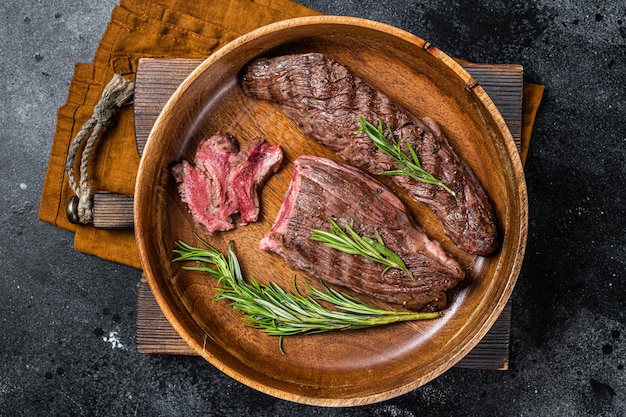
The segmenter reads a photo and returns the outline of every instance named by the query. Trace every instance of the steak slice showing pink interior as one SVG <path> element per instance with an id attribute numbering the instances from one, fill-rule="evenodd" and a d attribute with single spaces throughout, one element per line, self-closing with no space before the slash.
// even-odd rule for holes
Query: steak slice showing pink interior
<path id="1" fill-rule="evenodd" d="M 265 142 L 263 138 L 257 138 L 245 149 L 241 152 L 229 177 L 232 194 L 237 208 L 240 214 L 240 225 L 244 225 L 248 223 L 257 222 L 260 209 L 259 195 L 261 188 L 269 177 L 278 171 L 283 159 L 283 154 L 280 146 L 270 146 Z"/>
<path id="2" fill-rule="evenodd" d="M 357 133 L 360 127 L 357 117 L 361 116 L 375 125 L 380 121 L 391 128 L 394 137 L 400 139 L 404 152 L 408 151 L 407 140 L 415 149 L 424 169 L 445 183 L 454 191 L 454 196 L 439 186 L 423 183 L 405 176 L 393 176 L 394 182 L 406 189 L 412 198 L 428 205 L 440 220 L 445 233 L 459 247 L 471 254 L 488 255 L 499 247 L 496 219 L 492 206 L 482 186 L 471 169 L 452 148 L 443 132 L 432 119 L 416 117 L 382 93 L 352 74 L 347 67 L 319 53 L 311 53 L 257 59 L 244 70 L 241 81 L 243 92 L 251 97 L 278 102 L 285 114 L 295 121 L 308 136 L 329 147 L 351 164 L 374 174 L 398 168 L 397 164 L 389 157 L 377 149 L 363 133 Z"/>
<path id="3" fill-rule="evenodd" d="M 186 203 L 195 221 L 209 233 L 231 230 L 234 226 L 232 215 L 237 212 L 241 213 L 240 226 L 257 221 L 260 209 L 259 193 L 262 186 L 269 177 L 279 169 L 283 156 L 280 146 L 269 146 L 262 137 L 254 139 L 244 150 L 240 151 L 239 142 L 233 137 L 223 132 L 219 132 L 202 141 L 198 146 L 193 163 L 184 160 L 172 167 L 172 173 L 178 184 L 178 188 L 182 201 Z"/>
<path id="4" fill-rule="evenodd" d="M 182 199 L 187 205 L 195 221 L 210 233 L 220 230 L 231 230 L 234 226 L 231 215 L 236 209 L 228 178 L 233 163 L 240 151 L 239 144 L 235 138 L 223 132 L 220 132 L 200 142 L 198 146 L 194 157 L 193 164 L 185 160 L 173 167 L 172 172 L 178 184 L 178 189 Z"/>
<path id="5" fill-rule="evenodd" d="M 303 270 L 327 283 L 337 285 L 395 304 L 399 304 L 411 309 L 436 310 L 446 306 L 446 292 L 464 278 L 464 272 L 458 262 L 445 252 L 438 242 L 430 240 L 424 231 L 415 224 L 406 207 L 391 191 L 378 181 L 357 168 L 314 156 L 301 156 L 294 163 L 294 173 L 283 204 L 271 229 L 260 242 L 260 248 L 281 255 L 291 268 Z M 342 227 L 353 221 L 353 229 L 362 236 L 374 237 L 376 229 L 386 245 L 403 259 L 411 274 L 407 274 L 399 269 L 393 268 L 382 274 L 384 266 L 358 255 L 346 254 L 311 239 L 311 229 L 329 230 L 329 218 L 333 218 Z"/>

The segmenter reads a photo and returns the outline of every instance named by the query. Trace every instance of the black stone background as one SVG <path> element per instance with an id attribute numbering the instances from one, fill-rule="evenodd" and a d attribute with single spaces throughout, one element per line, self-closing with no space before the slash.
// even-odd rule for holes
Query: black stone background
<path id="1" fill-rule="evenodd" d="M 523 64 L 526 81 L 544 84 L 547 89 L 536 122 L 526 168 L 530 210 L 529 238 L 524 265 L 513 298 L 510 370 L 502 372 L 453 369 L 428 384 L 396 399 L 358 408 L 319 408 L 290 403 L 258 393 L 225 376 L 200 358 L 140 355 L 135 350 L 135 303 L 140 272 L 73 251 L 71 234 L 37 221 L 37 211 L 58 107 L 64 103 L 75 61 L 90 62 L 115 4 L 114 0 L 25 1 L 1 3 L 0 46 L 0 187 L 0 416 L 85 415 L 194 416 L 465 416 L 626 416 L 625 245 L 626 220 L 624 187 L 626 146 L 625 100 L 626 68 L 626 5 L 623 1 L 587 0 L 480 1 L 442 0 L 420 1 L 340 1 L 309 0 L 300 2 L 325 13 L 364 17 L 398 26 L 427 40 L 450 55 L 477 62 Z"/>

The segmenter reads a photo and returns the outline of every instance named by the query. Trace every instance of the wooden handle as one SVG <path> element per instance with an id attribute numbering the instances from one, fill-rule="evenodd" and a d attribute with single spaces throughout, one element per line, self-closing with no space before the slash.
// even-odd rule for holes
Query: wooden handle
<path id="1" fill-rule="evenodd" d="M 96 193 L 93 197 L 93 224 L 95 228 L 112 229 L 120 229 L 133 228 L 134 221 L 133 216 L 133 196 L 123 195 L 112 193 Z"/>

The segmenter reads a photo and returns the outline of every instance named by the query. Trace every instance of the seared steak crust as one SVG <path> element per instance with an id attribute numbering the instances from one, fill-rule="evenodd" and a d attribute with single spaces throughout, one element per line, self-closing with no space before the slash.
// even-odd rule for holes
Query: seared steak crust
<path id="1" fill-rule="evenodd" d="M 376 126 L 378 120 L 391 127 L 394 137 L 400 138 L 406 152 L 406 141 L 410 141 L 417 153 L 424 169 L 445 182 L 454 191 L 455 197 L 439 186 L 422 183 L 405 176 L 393 176 L 394 182 L 406 189 L 413 199 L 426 203 L 442 222 L 445 233 L 461 248 L 471 254 L 488 255 L 498 247 L 496 222 L 493 209 L 483 188 L 470 168 L 451 147 L 446 137 L 434 121 L 428 118 L 417 118 L 354 75 L 344 66 L 322 54 L 312 53 L 258 59 L 250 64 L 244 71 L 241 82 L 244 93 L 251 97 L 278 102 L 285 113 L 298 124 L 305 134 L 330 148 L 353 165 L 374 174 L 396 168 L 395 162 L 377 149 L 363 133 L 356 134 L 360 127 L 357 116 L 362 116 Z"/>
<path id="2" fill-rule="evenodd" d="M 312 156 L 303 156 L 294 161 L 294 173 L 285 199 L 272 228 L 260 242 L 260 249 L 274 252 L 282 256 L 290 267 L 306 271 L 325 282 L 345 287 L 393 303 L 403 305 L 412 309 L 439 309 L 446 306 L 446 292 L 464 278 L 464 272 L 458 263 L 445 252 L 439 243 L 429 239 L 423 230 L 416 225 L 402 202 L 382 184 L 362 171 L 351 166 Z M 412 277 L 398 269 L 390 269 L 382 276 L 383 266 L 360 256 L 346 254 L 310 239 L 312 229 L 329 229 L 329 220 L 332 216 L 341 227 L 353 220 L 355 231 L 361 235 L 373 237 L 377 229 L 387 246 L 401 257 L 411 272 Z"/>

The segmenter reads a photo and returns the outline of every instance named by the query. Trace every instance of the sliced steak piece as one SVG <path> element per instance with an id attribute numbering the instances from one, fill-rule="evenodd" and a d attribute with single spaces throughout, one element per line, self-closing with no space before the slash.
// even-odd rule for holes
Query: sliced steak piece
<path id="1" fill-rule="evenodd" d="M 231 171 L 232 165 L 240 151 L 239 144 L 235 138 L 223 132 L 220 132 L 202 141 L 198 146 L 193 163 L 185 160 L 171 168 L 174 177 L 179 184 L 178 188 L 181 198 L 187 205 L 195 221 L 210 233 L 220 230 L 231 230 L 234 226 L 231 216 L 236 210 L 236 205 L 233 199 L 228 177 Z"/>
<path id="2" fill-rule="evenodd" d="M 273 174 L 277 172 L 280 167 L 283 158 L 283 154 L 279 146 L 270 147 L 262 138 L 257 138 L 246 148 L 241 152 L 239 157 L 230 173 L 229 177 L 231 190 L 236 207 L 240 214 L 240 225 L 244 225 L 248 223 L 256 222 L 258 218 L 260 209 L 259 195 L 260 189 L 268 178 Z"/>
<path id="3" fill-rule="evenodd" d="M 380 121 L 386 126 L 391 126 L 394 137 L 400 139 L 406 153 L 406 141 L 410 142 L 416 151 L 424 169 L 448 185 L 454 191 L 455 197 L 439 186 L 423 183 L 404 176 L 393 176 L 394 182 L 406 189 L 413 199 L 427 203 L 441 221 L 445 232 L 455 244 L 472 255 L 489 255 L 499 246 L 496 221 L 493 209 L 481 185 L 469 166 L 454 151 L 443 133 L 433 120 L 417 118 L 382 93 L 376 90 L 354 75 L 344 66 L 322 54 L 312 53 L 258 59 L 250 64 L 244 71 L 241 82 L 244 93 L 251 97 L 278 102 L 282 110 L 299 125 L 305 134 L 332 149 L 350 163 L 373 174 L 377 174 L 398 167 L 394 161 L 376 148 L 363 133 L 357 133 L 360 127 L 357 117 L 361 116 L 375 125 Z"/>
<path id="4" fill-rule="evenodd" d="M 402 202 L 384 185 L 357 168 L 314 156 L 301 156 L 294 163 L 294 173 L 283 204 L 271 229 L 260 242 L 260 249 L 273 252 L 282 256 L 290 267 L 303 270 L 325 282 L 343 287 L 412 309 L 436 310 L 446 306 L 446 292 L 464 278 L 464 272 L 458 263 L 445 252 L 439 243 L 429 239 L 423 230 L 416 225 Z M 352 221 L 354 230 L 362 236 L 374 237 L 377 229 L 386 245 L 403 259 L 412 276 L 399 269 L 390 269 L 382 276 L 384 266 L 357 255 L 346 254 L 310 239 L 312 229 L 329 229 L 329 218 L 333 218 L 342 227 Z"/>
<path id="5" fill-rule="evenodd" d="M 240 151 L 239 144 L 235 138 L 223 132 L 218 133 L 202 141 L 198 146 L 193 163 L 184 160 L 172 167 L 172 173 L 178 184 L 178 188 L 181 198 L 187 205 L 196 223 L 202 226 L 209 234 L 219 230 L 224 231 L 232 229 L 234 225 L 231 215 L 237 212 L 241 213 L 240 226 L 257 221 L 260 208 L 258 193 L 268 177 L 279 169 L 283 156 L 280 146 L 269 146 L 262 137 L 254 139 L 244 150 Z"/>

